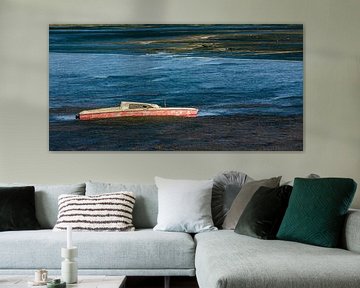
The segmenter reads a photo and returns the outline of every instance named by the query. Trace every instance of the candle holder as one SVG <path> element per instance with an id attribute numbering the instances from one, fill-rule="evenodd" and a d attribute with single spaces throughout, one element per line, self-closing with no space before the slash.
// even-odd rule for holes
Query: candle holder
<path id="1" fill-rule="evenodd" d="M 74 258 L 78 256 L 78 251 L 77 247 L 72 247 L 70 248 L 61 248 L 61 255 L 64 259 L 61 264 L 61 279 L 67 283 L 68 284 L 70 284 L 77 283 L 78 279 L 78 274 L 77 263 Z"/>

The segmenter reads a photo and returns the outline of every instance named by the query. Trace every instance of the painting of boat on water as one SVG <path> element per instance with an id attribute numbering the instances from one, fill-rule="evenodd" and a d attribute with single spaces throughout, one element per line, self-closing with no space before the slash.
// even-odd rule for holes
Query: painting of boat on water
<path id="1" fill-rule="evenodd" d="M 303 24 L 271 24 L 168 25 L 101 25 L 55 24 L 49 26 L 49 151 L 303 151 Z"/>

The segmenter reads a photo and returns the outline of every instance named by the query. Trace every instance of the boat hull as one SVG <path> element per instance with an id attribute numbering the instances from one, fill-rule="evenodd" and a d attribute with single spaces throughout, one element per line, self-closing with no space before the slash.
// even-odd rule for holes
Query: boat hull
<path id="1" fill-rule="evenodd" d="M 192 108 L 177 108 L 173 109 L 161 108 L 159 109 L 151 109 L 143 110 L 141 109 L 137 110 L 125 111 L 121 110 L 107 111 L 98 111 L 94 110 L 93 113 L 91 110 L 84 112 L 79 113 L 77 116 L 78 119 L 83 120 L 91 120 L 112 118 L 129 117 L 197 117 L 198 109 Z"/>

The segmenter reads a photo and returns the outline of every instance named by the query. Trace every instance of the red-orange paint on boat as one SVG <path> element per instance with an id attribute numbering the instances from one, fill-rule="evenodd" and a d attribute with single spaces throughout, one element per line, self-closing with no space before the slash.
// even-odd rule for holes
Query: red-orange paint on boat
<path id="1" fill-rule="evenodd" d="M 117 107 L 104 108 L 88 110 L 81 111 L 76 117 L 77 119 L 84 120 L 90 120 L 111 118 L 124 117 L 196 117 L 199 110 L 195 108 L 171 107 L 172 108 L 161 107 L 155 104 L 132 102 L 121 102 L 121 104 Z"/>

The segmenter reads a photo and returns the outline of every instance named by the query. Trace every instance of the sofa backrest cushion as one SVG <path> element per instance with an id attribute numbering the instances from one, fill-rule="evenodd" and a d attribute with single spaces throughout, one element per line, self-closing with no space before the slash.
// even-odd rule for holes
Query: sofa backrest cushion
<path id="1" fill-rule="evenodd" d="M 125 191 L 129 191 L 133 192 L 136 198 L 135 204 L 133 212 L 133 223 L 136 229 L 143 228 L 153 228 L 157 224 L 158 204 L 158 193 L 157 188 L 155 184 L 130 184 L 112 183 L 94 182 L 90 181 L 86 183 L 86 195 L 96 195 L 105 193 Z"/>
<path id="2" fill-rule="evenodd" d="M 35 186 L 35 201 L 36 217 L 42 229 L 52 229 L 55 225 L 57 220 L 58 212 L 58 198 L 61 194 L 84 195 L 85 193 L 85 183 L 78 184 L 52 185 L 42 185 L 11 183 L 13 184 L 5 183 L 0 183 L 0 187 L 8 187 L 31 186 Z"/>
<path id="3" fill-rule="evenodd" d="M 359 234 L 360 228 L 360 209 L 350 209 L 347 214 L 342 233 L 341 242 L 342 240 L 342 248 L 346 249 L 353 252 L 360 253 L 360 232 Z"/>

